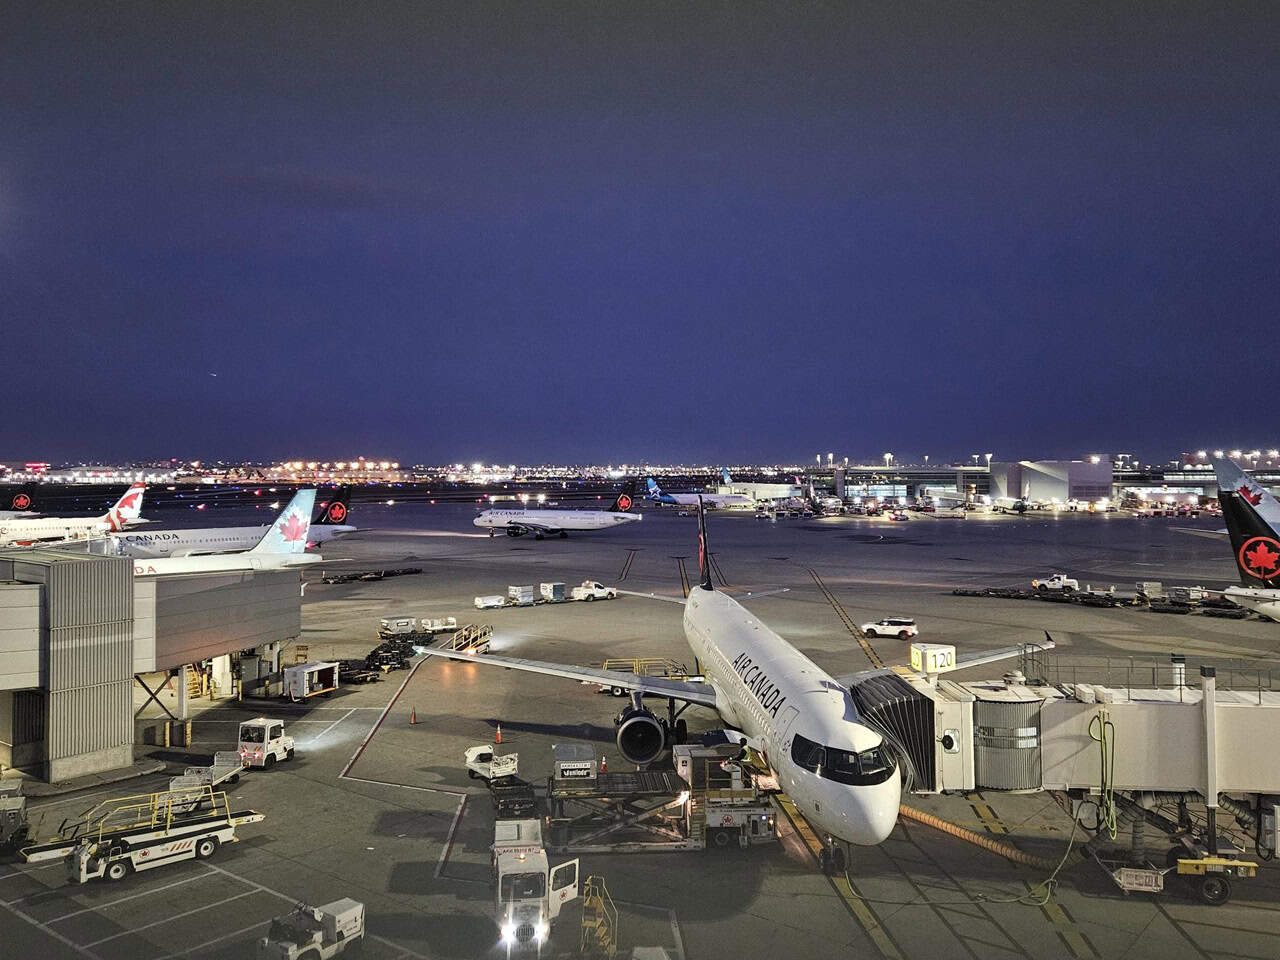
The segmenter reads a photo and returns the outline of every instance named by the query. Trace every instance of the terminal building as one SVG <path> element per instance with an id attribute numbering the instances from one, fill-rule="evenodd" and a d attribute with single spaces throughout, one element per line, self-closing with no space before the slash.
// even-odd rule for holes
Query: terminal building
<path id="1" fill-rule="evenodd" d="M 280 645 L 301 635 L 301 597 L 298 571 L 256 571 L 135 578 L 131 560 L 36 549 L 0 551 L 0 768 L 13 767 L 54 782 L 132 765 L 136 730 L 135 689 L 150 691 L 147 675 L 178 676 L 180 721 L 190 665 L 194 665 L 228 696 L 234 691 L 232 660 L 245 650 L 257 651 L 256 663 L 278 670 Z"/>
<path id="2" fill-rule="evenodd" d="M 990 495 L 993 499 L 1008 498 L 1039 502 L 1096 501 L 1113 498 L 1113 474 L 1111 461 L 1092 457 L 1090 460 L 1064 460 L 993 462 L 990 466 Z"/>

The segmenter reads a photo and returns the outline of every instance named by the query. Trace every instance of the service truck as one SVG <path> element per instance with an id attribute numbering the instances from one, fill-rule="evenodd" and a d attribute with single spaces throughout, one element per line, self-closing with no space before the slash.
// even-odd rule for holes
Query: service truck
<path id="1" fill-rule="evenodd" d="M 540 821 L 535 819 L 496 820 L 492 859 L 494 875 L 496 920 L 508 955 L 538 954 L 549 940 L 553 926 L 564 905 L 579 896 L 578 870 L 580 861 L 574 859 L 550 868 L 542 840 Z"/>
<path id="2" fill-rule="evenodd" d="M 571 589 L 571 599 L 578 601 L 591 601 L 597 599 L 612 599 L 617 597 L 618 593 L 617 589 L 613 587 L 607 587 L 596 581 L 586 580 L 580 585 Z"/>
<path id="3" fill-rule="evenodd" d="M 339 955 L 354 945 L 352 952 L 362 944 L 365 934 L 365 910 L 363 904 L 350 898 L 344 898 L 318 907 L 301 904 L 291 913 L 273 919 L 268 934 L 258 941 L 257 953 L 260 960 L 326 960 Z"/>
<path id="4" fill-rule="evenodd" d="M 1079 590 L 1079 580 L 1070 578 L 1061 573 L 1055 573 L 1046 580 L 1031 580 L 1032 587 L 1037 590 L 1043 592 L 1053 591 L 1068 592 Z"/>
<path id="5" fill-rule="evenodd" d="M 295 744 L 294 737 L 284 734 L 284 720 L 259 717 L 241 723 L 239 727 L 238 742 L 238 751 L 243 758 L 246 766 L 259 767 L 271 767 L 278 761 L 286 761 L 293 758 Z"/>

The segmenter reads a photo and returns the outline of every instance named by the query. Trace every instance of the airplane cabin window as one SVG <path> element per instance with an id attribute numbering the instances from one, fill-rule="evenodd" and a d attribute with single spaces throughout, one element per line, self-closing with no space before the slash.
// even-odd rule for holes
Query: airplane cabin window
<path id="1" fill-rule="evenodd" d="M 827 766 L 821 771 L 822 775 L 837 782 L 853 785 L 874 785 L 888 780 L 896 771 L 896 765 L 891 754 L 882 745 L 857 753 L 830 748 L 826 750 Z"/>

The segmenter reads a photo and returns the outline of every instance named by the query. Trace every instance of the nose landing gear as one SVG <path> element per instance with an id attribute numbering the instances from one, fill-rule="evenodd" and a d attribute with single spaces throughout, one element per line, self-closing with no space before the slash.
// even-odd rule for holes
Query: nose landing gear
<path id="1" fill-rule="evenodd" d="M 823 873 L 827 875 L 840 875 L 846 872 L 847 866 L 847 859 L 844 845 L 837 839 L 829 836 L 819 854 L 819 862 Z"/>

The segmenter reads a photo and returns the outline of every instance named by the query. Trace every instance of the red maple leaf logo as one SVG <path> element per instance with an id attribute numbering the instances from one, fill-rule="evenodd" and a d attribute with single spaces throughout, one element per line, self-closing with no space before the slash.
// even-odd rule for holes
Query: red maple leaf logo
<path id="1" fill-rule="evenodd" d="M 12 502 L 13 508 L 20 511 L 28 509 L 31 504 L 31 499 L 29 495 L 25 493 L 19 493 L 14 497 Z"/>
<path id="2" fill-rule="evenodd" d="M 305 521 L 296 512 L 291 514 L 277 525 L 283 539 L 287 542 L 297 542 L 305 537 L 309 524 Z"/>
<path id="3" fill-rule="evenodd" d="M 629 510 L 632 505 L 632 498 L 625 493 L 620 495 L 617 502 L 617 506 L 619 510 L 624 512 Z"/>
<path id="4" fill-rule="evenodd" d="M 133 492 L 127 494 L 121 498 L 117 505 L 117 509 L 122 511 L 131 508 L 138 500 L 140 496 L 140 492 Z"/>
<path id="5" fill-rule="evenodd" d="M 1239 495 L 1253 506 L 1257 506 L 1261 500 L 1261 494 L 1250 490 L 1247 485 L 1241 484 L 1237 491 Z"/>
<path id="6" fill-rule="evenodd" d="M 1270 545 L 1276 542 L 1258 538 L 1253 549 L 1249 550 L 1242 548 L 1241 555 L 1244 559 L 1244 564 L 1254 575 L 1264 579 L 1274 574 L 1280 567 L 1280 550 L 1271 549 Z"/>
<path id="7" fill-rule="evenodd" d="M 335 501 L 329 507 L 327 512 L 329 520 L 334 523 L 341 523 L 345 518 L 347 514 L 347 508 L 339 501 Z"/>

